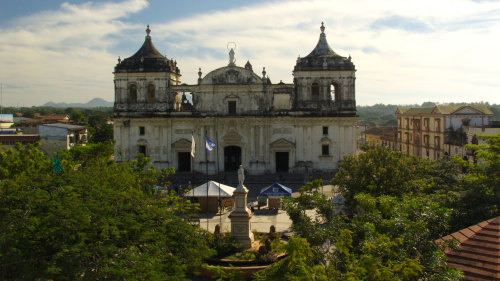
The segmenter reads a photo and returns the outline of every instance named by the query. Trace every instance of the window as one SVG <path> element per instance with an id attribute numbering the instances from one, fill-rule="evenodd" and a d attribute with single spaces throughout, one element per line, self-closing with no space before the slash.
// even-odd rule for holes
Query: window
<path id="1" fill-rule="evenodd" d="M 328 156 L 329 154 L 329 145 L 327 144 L 323 144 L 322 147 L 322 155 L 324 156 Z"/>
<path id="2" fill-rule="evenodd" d="M 425 130 L 429 130 L 429 118 L 424 118 L 424 128 Z"/>
<path id="3" fill-rule="evenodd" d="M 146 146 L 144 145 L 139 145 L 139 153 L 144 154 L 142 155 L 146 155 Z"/>
<path id="4" fill-rule="evenodd" d="M 414 129 L 419 130 L 420 130 L 420 120 L 416 119 L 414 119 Z"/>
<path id="5" fill-rule="evenodd" d="M 405 118 L 406 128 L 407 129 L 409 129 L 409 118 Z"/>
<path id="6" fill-rule="evenodd" d="M 440 125 L 441 121 L 440 123 L 441 120 L 439 119 L 435 119 L 435 130 L 436 132 L 440 132 L 441 130 Z"/>
<path id="7" fill-rule="evenodd" d="M 154 103 L 155 101 L 155 86 L 153 84 L 149 84 L 147 89 L 148 97 L 148 103 Z"/>
<path id="8" fill-rule="evenodd" d="M 137 86 L 135 84 L 131 84 L 129 87 L 129 102 L 132 103 L 137 103 Z"/>
<path id="9" fill-rule="evenodd" d="M 317 83 L 313 83 L 311 87 L 311 90 L 312 100 L 315 101 L 319 100 L 319 84 Z"/>
<path id="10" fill-rule="evenodd" d="M 339 100 L 338 97 L 338 88 L 339 88 L 337 84 L 336 83 L 332 83 L 330 86 L 329 92 L 330 90 L 330 96 L 333 101 L 336 102 Z"/>
<path id="11" fill-rule="evenodd" d="M 141 126 L 140 128 L 139 126 L 139 135 L 143 136 L 144 134 L 145 136 L 145 127 Z"/>
<path id="12" fill-rule="evenodd" d="M 228 101 L 228 113 L 231 114 L 236 114 L 236 101 Z"/>
<path id="13" fill-rule="evenodd" d="M 328 127 L 324 127 L 322 128 L 323 130 L 323 135 L 328 135 Z"/>

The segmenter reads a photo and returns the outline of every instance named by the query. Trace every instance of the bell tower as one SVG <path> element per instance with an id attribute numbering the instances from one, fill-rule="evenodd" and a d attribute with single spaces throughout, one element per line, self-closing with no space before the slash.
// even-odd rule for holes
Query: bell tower
<path id="1" fill-rule="evenodd" d="M 169 59 L 160 53 L 154 45 L 150 34 L 151 32 L 148 24 L 146 31 L 145 41 L 139 50 L 132 56 L 123 60 L 119 58 L 117 64 L 114 69 L 115 95 L 115 101 L 114 112 L 116 117 L 139 117 L 155 115 L 163 115 L 167 112 L 172 110 L 173 104 L 173 94 L 170 90 L 170 86 L 180 84 L 180 79 L 181 75 L 178 67 L 176 61 Z"/>
<path id="2" fill-rule="evenodd" d="M 325 28 L 322 22 L 320 29 L 321 31 L 319 40 L 316 46 L 310 54 L 302 58 L 298 58 L 293 72 L 295 88 L 295 109 L 305 111 L 311 111 L 315 114 L 337 116 L 356 116 L 355 87 L 355 74 L 356 70 L 350 56 L 346 57 L 340 56 L 331 49 L 326 39 Z"/>

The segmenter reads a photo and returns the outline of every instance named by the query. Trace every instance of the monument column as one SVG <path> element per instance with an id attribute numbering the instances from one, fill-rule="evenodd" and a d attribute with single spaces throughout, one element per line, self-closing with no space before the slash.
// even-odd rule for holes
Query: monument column
<path id="1" fill-rule="evenodd" d="M 235 204 L 233 212 L 229 216 L 231 223 L 231 237 L 234 238 L 241 244 L 245 247 L 250 248 L 252 244 L 253 240 L 253 234 L 250 230 L 250 220 L 252 216 L 251 211 L 247 207 L 247 197 L 248 189 L 243 185 L 244 179 L 244 171 L 241 164 L 238 170 L 238 177 L 239 183 L 236 189 L 233 194 L 235 200 Z"/>

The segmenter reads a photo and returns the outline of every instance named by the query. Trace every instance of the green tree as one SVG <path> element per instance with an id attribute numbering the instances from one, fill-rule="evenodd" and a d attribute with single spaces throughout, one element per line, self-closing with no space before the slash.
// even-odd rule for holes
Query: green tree
<path id="1" fill-rule="evenodd" d="M 133 164 L 124 163 L 119 165 L 109 159 L 109 151 L 106 147 L 90 146 L 87 151 L 71 151 L 67 154 L 62 155 L 64 171 L 56 175 L 51 170 L 51 161 L 33 146 L 0 153 L 0 280 L 33 280 L 37 279 L 70 280 L 110 280 L 127 279 L 132 280 L 185 279 L 186 273 L 202 263 L 203 258 L 211 254 L 205 238 L 205 231 L 188 223 L 188 217 L 185 211 L 192 209 L 189 204 L 170 194 L 153 193 L 151 185 L 167 174 L 149 169 L 140 170 Z M 98 157 L 90 157 L 93 152 Z"/>
<path id="2" fill-rule="evenodd" d="M 367 192 L 375 196 L 384 195 L 389 195 L 400 196 L 407 193 L 417 193 L 421 190 L 421 185 L 416 183 L 428 170 L 429 162 L 423 160 L 417 157 L 408 157 L 399 152 L 395 152 L 383 147 L 379 147 L 371 149 L 357 156 L 347 156 L 339 167 L 339 171 L 332 180 L 333 185 L 337 185 L 349 204 L 353 203 L 353 199 L 355 195 L 361 192 Z"/>
<path id="3" fill-rule="evenodd" d="M 340 164 L 339 171 L 331 182 L 338 185 L 347 202 L 349 217 L 335 214 L 329 200 L 321 194 L 314 183 L 302 188 L 300 196 L 286 201 L 285 208 L 292 221 L 292 230 L 296 235 L 307 239 L 315 254 L 315 263 L 310 264 L 310 268 L 316 268 L 316 273 L 321 272 L 329 280 L 460 280 L 461 274 L 445 265 L 445 257 L 434 241 L 450 232 L 449 224 L 453 217 L 452 211 L 445 206 L 457 198 L 463 186 L 462 163 L 456 159 L 448 158 L 434 162 L 408 156 L 381 148 L 375 148 L 355 157 L 348 157 Z"/>

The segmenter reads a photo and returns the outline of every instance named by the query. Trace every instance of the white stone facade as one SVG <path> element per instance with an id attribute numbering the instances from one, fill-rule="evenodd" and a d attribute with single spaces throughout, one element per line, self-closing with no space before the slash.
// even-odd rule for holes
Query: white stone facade
<path id="1" fill-rule="evenodd" d="M 129 161 L 134 159 L 138 153 L 143 153 L 150 157 L 156 167 L 173 167 L 178 171 L 187 171 L 213 174 L 217 171 L 235 171 L 241 164 L 250 175 L 269 174 L 278 172 L 303 173 L 314 171 L 330 172 L 336 169 L 345 154 L 354 154 L 356 149 L 355 69 L 350 58 L 340 57 L 328 47 L 323 27 L 317 46 L 309 56 L 297 59 L 293 84 L 271 84 L 264 69 L 261 76 L 254 73 L 250 61 L 243 67 L 234 65 L 234 50 L 229 65 L 211 71 L 203 77 L 200 69 L 198 83 L 193 85 L 180 84 L 180 73 L 175 62 L 163 57 L 153 46 L 148 32 L 145 43 L 135 55 L 119 62 L 115 68 L 115 113 L 114 128 L 116 161 Z M 206 136 L 216 144 L 216 149 L 207 154 L 204 149 Z M 192 135 L 196 143 L 195 158 L 190 157 Z"/>

